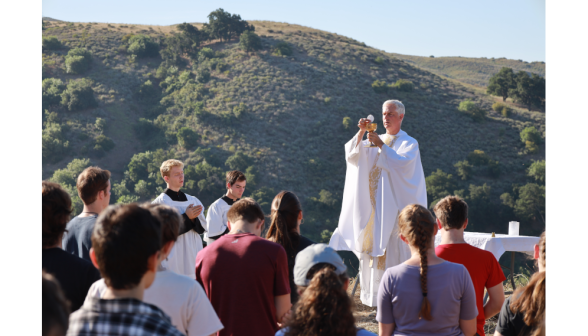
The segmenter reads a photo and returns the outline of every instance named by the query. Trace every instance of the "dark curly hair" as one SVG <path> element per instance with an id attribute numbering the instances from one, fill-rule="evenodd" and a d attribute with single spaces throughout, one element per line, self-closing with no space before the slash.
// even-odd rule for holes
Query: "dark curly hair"
<path id="1" fill-rule="evenodd" d="M 355 325 L 355 321 L 352 311 L 352 302 L 344 288 L 344 284 L 348 279 L 347 274 L 337 275 L 335 271 L 335 267 L 327 263 L 320 263 L 313 266 L 307 273 L 307 278 L 312 279 L 308 287 L 298 287 L 304 290 L 294 308 L 294 316 L 287 326 L 286 336 L 304 335 L 307 336 L 331 335 L 346 336 L 355 336 L 357 332 Z"/>
<path id="2" fill-rule="evenodd" d="M 70 196 L 66 191 L 62 189 L 60 185 L 56 183 L 47 181 L 42 181 L 42 240 L 43 248 L 46 248 L 54 246 L 58 243 L 60 238 L 65 231 L 67 223 L 69 222 L 71 211 L 72 213 L 71 205 L 72 205 Z"/>

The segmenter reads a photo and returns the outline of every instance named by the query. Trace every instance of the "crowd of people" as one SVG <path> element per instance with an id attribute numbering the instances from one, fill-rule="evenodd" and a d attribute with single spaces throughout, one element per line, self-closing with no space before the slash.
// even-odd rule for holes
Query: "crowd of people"
<path id="1" fill-rule="evenodd" d="M 292 191 L 280 191 L 271 204 L 270 226 L 265 230 L 266 216 L 257 202 L 242 196 L 246 186 L 246 176 L 240 171 L 227 172 L 225 194 L 206 209 L 199 199 L 180 190 L 184 182 L 183 163 L 177 160 L 166 160 L 159 170 L 168 187 L 152 203 L 110 204 L 110 172 L 96 167 L 86 168 L 77 178 L 77 191 L 84 205 L 82 212 L 71 220 L 72 202 L 67 192 L 56 183 L 42 181 L 43 335 L 187 335 L 192 336 L 223 335 L 352 335 L 365 336 L 374 334 L 356 326 L 352 298 L 347 294 L 350 281 L 345 264 L 335 250 L 324 244 L 317 244 L 300 233 L 304 218 L 301 202 Z M 414 203 L 403 208 L 398 217 L 399 237 L 410 249 L 410 258 L 401 264 L 386 269 L 377 289 L 377 318 L 380 335 L 483 335 L 486 319 L 499 314 L 495 335 L 544 335 L 545 326 L 545 232 L 535 250 L 539 270 L 525 287 L 520 288 L 505 300 L 502 284 L 505 278 L 499 264 L 492 254 L 469 245 L 462 239 L 468 223 L 467 204 L 457 196 L 447 196 L 434 207 L 435 216 L 423 206 Z M 439 230 L 442 242 L 435 248 L 434 239 Z M 484 303 L 484 290 L 489 297 Z"/>

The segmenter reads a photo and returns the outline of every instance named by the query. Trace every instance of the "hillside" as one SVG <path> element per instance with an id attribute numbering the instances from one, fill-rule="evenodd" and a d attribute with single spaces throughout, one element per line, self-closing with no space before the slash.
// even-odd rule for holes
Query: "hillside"
<path id="1" fill-rule="evenodd" d="M 482 87 L 486 87 L 490 78 L 495 74 L 503 67 L 507 67 L 512 68 L 515 72 L 524 71 L 531 73 L 535 73 L 544 77 L 545 75 L 545 62 L 527 62 L 520 60 L 514 60 L 503 58 L 478 58 L 456 57 L 426 57 L 406 55 L 391 53 L 396 57 L 418 67 L 438 75 L 458 80 L 465 83 Z"/>
<path id="2" fill-rule="evenodd" d="M 186 177 L 185 190 L 201 199 L 206 207 L 223 194 L 224 172 L 234 168 L 248 172 L 247 196 L 255 197 L 269 213 L 269 204 L 278 190 L 293 190 L 301 199 L 305 213 L 304 234 L 319 241 L 337 226 L 345 177 L 344 144 L 357 132 L 356 120 L 369 114 L 376 116 L 381 133 L 381 104 L 388 99 L 400 99 L 407 108 L 402 129 L 419 141 L 422 161 L 426 177 L 439 169 L 452 176 L 442 176 L 428 188 L 430 203 L 445 193 L 458 193 L 470 203 L 470 230 L 506 232 L 508 220 L 521 220 L 521 235 L 543 231 L 544 225 L 539 216 L 521 217 L 513 212 L 512 203 L 517 201 L 518 187 L 531 182 L 526 170 L 533 161 L 545 159 L 544 145 L 534 154 L 527 152 L 519 134 L 525 127 L 534 126 L 544 138 L 546 114 L 515 108 L 509 118 L 491 110 L 494 98 L 420 68 L 396 55 L 376 50 L 350 38 L 292 24 L 250 20 L 262 41 L 262 50 L 247 53 L 240 48 L 237 40 L 226 42 L 212 41 L 200 46 L 213 49 L 195 60 L 182 59 L 179 66 L 163 67 L 161 57 L 134 58 L 121 47 L 127 34 L 146 34 L 163 47 L 167 37 L 179 34 L 175 26 L 157 26 L 47 21 L 42 36 L 55 36 L 64 44 L 63 49 L 43 51 L 44 78 L 58 78 L 64 83 L 81 77 L 91 79 L 97 106 L 72 113 L 59 104 L 51 105 L 44 114 L 44 142 L 43 179 L 51 178 L 67 186 L 74 197 L 75 174 L 91 163 L 113 172 L 113 203 L 152 199 L 165 187 L 157 169 L 161 162 L 172 157 L 184 160 Z M 63 58 L 73 47 L 84 47 L 93 54 L 91 68 L 81 75 L 67 74 Z M 459 178 L 454 164 L 467 158 L 475 150 L 482 150 L 499 168 L 493 174 L 484 163 L 473 167 L 467 180 Z M 415 89 L 409 92 L 392 87 L 387 94 L 375 92 L 371 84 L 377 79 L 393 85 L 399 79 L 411 81 Z M 479 123 L 458 110 L 459 103 L 469 98 L 487 114 L 485 120 Z M 287 42 L 293 52 L 288 57 L 272 51 L 279 41 Z M 182 132 L 190 135 L 190 141 L 177 142 Z M 502 200 L 507 192 L 513 202 Z M 351 118 L 348 126 L 343 122 L 346 117 Z M 180 131 L 185 126 L 195 132 Z"/>

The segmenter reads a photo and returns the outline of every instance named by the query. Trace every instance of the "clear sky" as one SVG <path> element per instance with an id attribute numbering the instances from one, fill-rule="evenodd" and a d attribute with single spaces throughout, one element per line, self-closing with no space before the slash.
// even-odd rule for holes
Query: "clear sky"
<path id="1" fill-rule="evenodd" d="M 381 50 L 403 54 L 425 56 L 503 57 L 528 61 L 545 61 L 545 0 L 392 0 L 388 1 L 308 0 L 289 1 L 261 0 L 240 1 L 232 0 L 205 1 L 197 0 L 102 0 L 98 1 L 62 0 L 43 0 L 42 15 L 57 19 L 76 22 L 100 22 L 165 25 L 187 22 L 208 22 L 207 15 L 218 8 L 241 15 L 244 20 L 266 20 L 298 24 L 350 37 Z"/>

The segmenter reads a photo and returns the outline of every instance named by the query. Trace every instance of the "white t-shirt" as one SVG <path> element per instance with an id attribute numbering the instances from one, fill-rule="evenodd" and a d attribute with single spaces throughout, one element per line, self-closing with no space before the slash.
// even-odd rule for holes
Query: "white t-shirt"
<path id="1" fill-rule="evenodd" d="M 224 328 L 200 284 L 196 281 L 186 276 L 180 275 L 171 271 L 166 270 L 157 272 L 154 282 L 149 288 L 145 290 L 143 301 L 147 303 L 155 305 L 161 309 L 171 317 L 172 323 L 179 331 L 189 336 L 207 336 Z M 99 298 L 103 297 L 107 289 L 103 278 L 93 284 L 89 290 L 86 299 L 87 300 L 91 297 Z"/>

